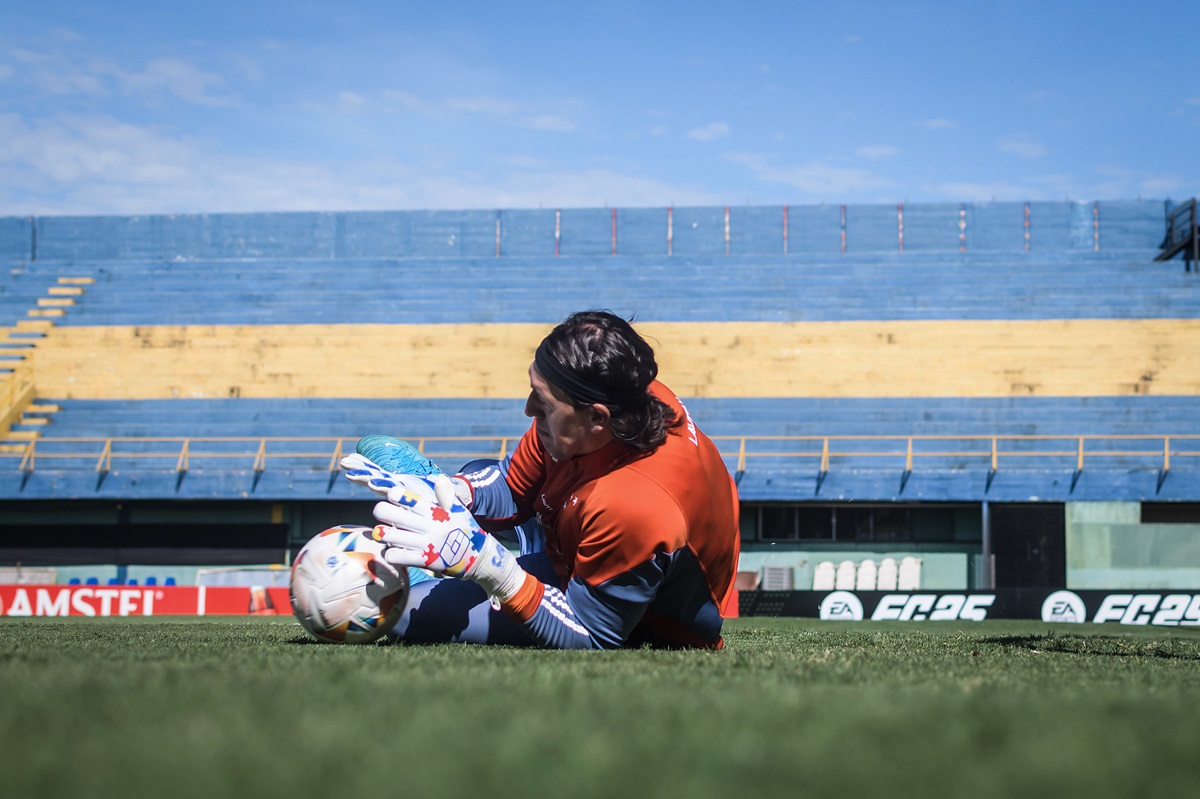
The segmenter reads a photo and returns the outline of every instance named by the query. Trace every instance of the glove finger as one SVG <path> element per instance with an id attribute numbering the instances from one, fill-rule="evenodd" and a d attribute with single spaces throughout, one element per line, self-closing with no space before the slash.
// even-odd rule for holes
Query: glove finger
<path id="1" fill-rule="evenodd" d="M 394 504 L 411 508 L 426 516 L 431 516 L 442 521 L 449 519 L 449 512 L 444 510 L 437 514 L 432 514 L 432 507 L 441 506 L 433 486 L 421 478 L 406 477 L 387 493 L 387 499 Z"/>
<path id="2" fill-rule="evenodd" d="M 375 476 L 366 480 L 364 484 L 369 488 L 385 497 L 388 496 L 389 492 L 397 486 L 396 480 L 386 476 Z"/>
<path id="3" fill-rule="evenodd" d="M 355 470 L 353 471 L 348 471 L 344 474 L 350 481 L 356 484 L 363 485 L 375 492 L 386 497 L 389 491 L 393 489 L 396 485 L 395 481 L 386 476 L 381 476 L 365 471 Z"/>
<path id="4" fill-rule="evenodd" d="M 347 470 L 370 470 L 383 471 L 378 466 L 368 459 L 357 453 L 353 453 L 343 457 L 340 461 L 340 465 Z"/>
<path id="5" fill-rule="evenodd" d="M 387 551 L 395 548 L 418 552 L 425 550 L 430 544 L 429 536 L 416 532 L 398 528 L 386 523 L 376 525 L 372 532 L 372 539 L 388 545 Z"/>
<path id="6" fill-rule="evenodd" d="M 421 552 L 395 546 L 392 546 L 385 549 L 383 553 L 383 557 L 386 562 L 396 567 L 415 567 L 424 569 L 428 568 L 426 563 L 426 559 Z"/>
<path id="7" fill-rule="evenodd" d="M 366 484 L 370 479 L 386 475 L 374 465 L 358 456 L 347 456 L 341 460 L 340 464 L 344 470 L 347 478 L 356 483 Z"/>
<path id="8" fill-rule="evenodd" d="M 455 505 L 460 505 L 459 509 L 464 509 L 458 499 L 452 480 L 444 474 L 439 473 L 432 478 L 434 492 L 438 505 L 447 510 L 455 510 Z"/>
<path id="9" fill-rule="evenodd" d="M 346 477 L 353 482 L 366 486 L 377 493 L 387 497 L 388 492 L 404 482 L 406 476 L 391 473 L 384 470 L 362 455 L 355 453 L 341 459 L 340 463 L 346 471 Z M 419 491 L 427 491 L 432 495 L 432 489 L 427 486 L 413 486 Z M 411 480 L 420 478 L 407 478 Z"/>
<path id="10" fill-rule="evenodd" d="M 345 471 L 345 476 L 354 483 L 365 484 L 377 474 L 374 472 L 362 469 L 351 469 Z"/>
<path id="11" fill-rule="evenodd" d="M 427 537 L 444 531 L 440 522 L 434 520 L 431 515 L 432 507 L 425 502 L 425 512 L 419 509 L 403 505 L 396 505 L 389 501 L 377 503 L 373 512 L 376 519 L 385 525 L 389 525 L 400 530 L 419 534 Z"/>

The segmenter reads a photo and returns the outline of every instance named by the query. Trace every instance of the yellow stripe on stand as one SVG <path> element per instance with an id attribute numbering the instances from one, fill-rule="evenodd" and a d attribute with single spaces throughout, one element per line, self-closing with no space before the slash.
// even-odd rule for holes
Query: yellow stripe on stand
<path id="1" fill-rule="evenodd" d="M 1052 321 L 974 321 L 642 323 L 636 326 L 657 350 L 661 378 L 682 397 L 937 397 L 1180 395 L 1200 395 L 1200 320 L 1056 320 Z M 60 327 L 37 347 L 38 394 L 49 397 L 100 398 L 244 397 L 417 398 L 522 398 L 528 394 L 527 370 L 535 347 L 551 326 L 527 324 L 464 325 L 351 325 Z"/>

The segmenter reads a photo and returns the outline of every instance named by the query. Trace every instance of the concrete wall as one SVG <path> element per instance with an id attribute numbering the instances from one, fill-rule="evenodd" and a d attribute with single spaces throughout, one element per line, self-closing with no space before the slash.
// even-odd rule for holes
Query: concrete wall
<path id="1" fill-rule="evenodd" d="M 969 576 L 970 556 L 965 552 L 938 552 L 924 550 L 918 547 L 904 550 L 828 549 L 799 549 L 786 545 L 744 543 L 737 570 L 760 572 L 764 566 L 790 567 L 794 569 L 794 590 L 812 590 L 813 574 L 816 565 L 824 561 L 831 561 L 836 565 L 845 560 L 860 562 L 867 559 L 879 561 L 888 556 L 899 562 L 903 557 L 913 556 L 922 560 L 920 588 L 931 590 L 965 590 L 969 588 Z"/>
<path id="2" fill-rule="evenodd" d="M 1200 584 L 1200 524 L 1144 524 L 1140 522 L 1140 502 L 1074 502 L 1066 505 L 1067 587 L 1074 589 L 1178 589 L 1195 590 Z"/>
<path id="3" fill-rule="evenodd" d="M 69 260 L 251 258 L 474 257 L 555 255 L 599 255 L 613 254 L 613 208 L 547 209 L 166 215 L 115 217 L 56 217 L 0 218 L 0 258 L 11 260 Z M 1082 251 L 1156 248 L 1162 239 L 1169 200 L 955 204 L 778 206 L 641 208 L 615 210 L 616 254 L 655 255 L 908 251 Z"/>

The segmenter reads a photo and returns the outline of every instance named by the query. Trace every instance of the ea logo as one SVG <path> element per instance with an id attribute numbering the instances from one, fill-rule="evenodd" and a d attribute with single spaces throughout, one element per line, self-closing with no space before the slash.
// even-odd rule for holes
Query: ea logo
<path id="1" fill-rule="evenodd" d="M 847 620 L 860 621 L 864 618 L 862 601 L 854 594 L 846 591 L 834 591 L 826 596 L 820 605 L 820 619 L 825 620 Z"/>
<path id="2" fill-rule="evenodd" d="M 1060 590 L 1052 593 L 1044 600 L 1041 612 L 1042 621 L 1049 622 L 1083 623 L 1086 619 L 1086 610 L 1082 599 L 1072 591 L 1066 590 Z"/>

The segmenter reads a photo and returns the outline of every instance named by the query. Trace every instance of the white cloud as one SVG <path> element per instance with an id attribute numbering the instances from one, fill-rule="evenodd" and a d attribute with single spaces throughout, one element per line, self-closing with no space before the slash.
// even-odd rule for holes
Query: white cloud
<path id="1" fill-rule="evenodd" d="M 566 117 L 555 115 L 539 115 L 526 118 L 524 122 L 525 126 L 533 129 L 563 132 L 570 132 L 575 130 L 576 126 L 574 122 Z"/>
<path id="2" fill-rule="evenodd" d="M 1028 188 L 1002 181 L 988 183 L 966 182 L 948 182 L 937 184 L 934 188 L 935 193 L 948 197 L 952 197 L 964 202 L 1019 201 L 1048 198 L 1045 191 L 1032 191 Z"/>
<path id="3" fill-rule="evenodd" d="M 1015 135 L 999 140 L 997 147 L 1002 152 L 1011 153 L 1021 159 L 1031 159 L 1043 157 L 1047 154 L 1047 149 L 1044 144 L 1030 137 L 1022 135 Z"/>
<path id="4" fill-rule="evenodd" d="M 157 59 L 146 64 L 141 72 L 129 72 L 114 70 L 117 83 L 129 94 L 169 94 L 194 104 L 214 107 L 231 105 L 233 100 L 225 94 L 225 81 L 217 74 L 205 71 L 179 59 Z"/>
<path id="5" fill-rule="evenodd" d="M 6 80 L 13 76 L 14 72 L 13 68 L 0 62 L 0 81 Z"/>
<path id="6" fill-rule="evenodd" d="M 1182 189 L 1186 188 L 1188 184 L 1182 175 L 1154 175 L 1145 177 L 1136 183 L 1136 191 L 1117 196 L 1138 196 L 1156 198 L 1166 198 L 1174 195 Z"/>
<path id="7" fill-rule="evenodd" d="M 505 160 L 508 164 L 523 170 L 531 170 L 546 169 L 548 165 L 547 159 L 532 156 L 516 154 L 508 156 Z"/>
<path id="8" fill-rule="evenodd" d="M 485 116 L 495 121 L 535 130 L 559 132 L 571 132 L 577 129 L 577 123 L 565 114 L 539 113 L 517 101 L 502 97 L 479 96 L 471 97 L 458 97 L 430 100 L 409 92 L 388 89 L 373 97 L 350 91 L 341 91 L 334 106 L 338 111 L 361 113 L 386 113 L 409 112 L 431 117 L 445 118 L 463 114 Z M 311 105 L 312 110 L 326 110 L 319 105 Z"/>
<path id="9" fill-rule="evenodd" d="M 856 192 L 872 191 L 888 187 L 891 182 L 867 170 L 841 167 L 818 161 L 797 165 L 776 165 L 763 155 L 750 153 L 729 153 L 724 156 L 727 160 L 745 167 L 760 181 L 788 185 L 806 195 L 801 199 L 829 200 Z"/>
<path id="10" fill-rule="evenodd" d="M 435 115 L 439 113 L 436 105 L 414 94 L 395 90 L 384 90 L 381 95 L 383 100 L 383 108 L 388 111 L 398 107 L 404 110 L 425 115 Z"/>
<path id="11" fill-rule="evenodd" d="M 724 122 L 713 122 L 704 126 L 692 129 L 686 134 L 687 138 L 697 141 L 711 141 L 728 135 L 731 131 L 730 126 Z"/>
<path id="12" fill-rule="evenodd" d="M 111 73 L 112 67 L 107 62 L 77 63 L 66 56 L 52 50 L 43 52 L 22 48 L 12 48 L 5 53 L 14 70 L 14 75 L 18 75 L 31 86 L 54 95 L 70 95 L 77 94 L 100 96 L 108 94 L 103 78 Z"/>
<path id="13" fill-rule="evenodd" d="M 190 171 L 189 162 L 193 154 L 188 142 L 168 138 L 151 129 L 133 125 L 105 116 L 66 115 L 55 120 L 27 124 L 16 114 L 0 115 L 0 167 L 11 175 L 21 173 L 38 177 L 38 183 L 65 184 L 96 182 L 131 183 L 167 183 L 177 180 Z"/>
<path id="14" fill-rule="evenodd" d="M 340 109 L 348 111 L 355 111 L 363 109 L 367 103 L 366 98 L 357 93 L 349 91 L 341 91 L 337 96 L 337 105 Z"/>
<path id="15" fill-rule="evenodd" d="M 234 105 L 234 97 L 229 91 L 224 78 L 177 58 L 165 58 L 149 61 L 140 69 L 128 70 L 109 58 L 92 57 L 78 51 L 77 35 L 60 31 L 43 51 L 21 47 L 8 49 L 4 54 L 9 63 L 2 68 L 10 71 L 8 76 L 18 76 L 28 85 L 57 96 L 79 95 L 97 97 L 109 96 L 115 92 L 130 96 L 169 95 L 193 104 L 213 107 Z"/>
<path id="16" fill-rule="evenodd" d="M 188 138 L 176 138 L 152 127 L 138 127 L 107 116 L 66 116 L 28 122 L 15 114 L 0 115 L 0 215 L 54 214 L 59 215 L 192 213 L 223 212 L 531 207 L 664 206 L 671 203 L 701 205 L 719 203 L 720 198 L 699 188 L 649 179 L 635 172 L 593 168 L 567 170 L 535 157 L 517 155 L 497 159 L 496 170 L 486 174 L 466 172 L 452 163 L 428 165 L 385 158 L 341 162 L 229 157 Z"/>
<path id="17" fill-rule="evenodd" d="M 943 118 L 934 118 L 920 121 L 919 124 L 926 129 L 935 130 L 950 130 L 957 129 L 959 125 L 958 122 Z"/>
<path id="18" fill-rule="evenodd" d="M 1166 198 L 1174 196 L 1181 192 L 1188 196 L 1194 192 L 1194 180 L 1188 181 L 1182 174 L 1172 173 L 1154 173 L 1108 164 L 1095 168 L 1099 179 L 1096 185 L 1090 187 L 1091 195 L 1098 198 L 1116 198 L 1139 197 Z"/>
<path id="19" fill-rule="evenodd" d="M 473 97 L 471 98 L 450 98 L 445 101 L 444 106 L 450 110 L 468 113 L 475 113 L 498 117 L 506 117 L 514 114 L 521 110 L 521 106 L 514 101 L 503 98 L 489 97 Z"/>
<path id="20" fill-rule="evenodd" d="M 857 148 L 855 152 L 860 156 L 872 160 L 878 160 L 888 158 L 896 155 L 900 153 L 900 149 L 894 146 L 888 145 L 869 145 Z"/>
<path id="21" fill-rule="evenodd" d="M 581 170 L 549 170 L 523 173 L 512 176 L 500 184 L 477 183 L 457 186 L 453 195 L 440 192 L 446 203 L 435 207 L 462 208 L 600 207 L 619 204 L 624 207 L 660 207 L 670 205 L 713 205 L 722 201 L 717 195 L 694 186 L 672 184 L 608 169 L 590 168 Z"/>
<path id="22" fill-rule="evenodd" d="M 856 45 L 861 43 L 861 36 L 852 34 L 845 36 L 843 40 L 845 44 L 852 45 Z"/>

